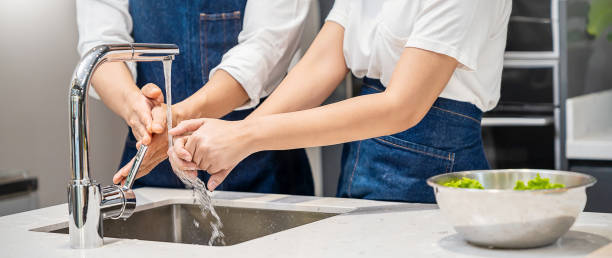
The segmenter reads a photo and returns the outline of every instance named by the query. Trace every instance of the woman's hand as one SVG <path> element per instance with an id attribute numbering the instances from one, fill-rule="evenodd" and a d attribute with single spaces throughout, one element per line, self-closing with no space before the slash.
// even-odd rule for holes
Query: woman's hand
<path id="1" fill-rule="evenodd" d="M 226 177 L 237 164 L 249 155 L 256 151 L 256 147 L 251 142 L 249 138 L 249 132 L 245 130 L 242 125 L 242 121 L 227 121 L 215 119 L 204 119 L 184 120 L 169 132 L 172 136 L 178 137 L 174 143 L 173 149 L 169 151 L 169 155 L 176 155 L 177 158 L 181 159 L 184 163 L 177 162 L 175 159 L 171 159 L 172 165 L 184 170 L 193 169 L 193 165 L 200 169 L 207 171 L 211 176 L 207 186 L 210 191 L 214 190 Z"/>
<path id="2" fill-rule="evenodd" d="M 164 100 L 163 94 L 157 85 L 150 83 L 144 86 L 140 91 L 128 91 L 125 95 L 125 107 L 120 114 L 130 127 L 137 141 L 137 148 L 141 144 L 150 145 L 152 140 L 153 134 L 160 134 L 165 131 L 166 123 L 166 118 Z"/>
<path id="3" fill-rule="evenodd" d="M 176 173 L 184 173 L 192 177 L 197 177 L 197 172 L 198 168 L 196 164 L 178 157 L 178 155 L 174 152 L 174 148 L 169 148 L 167 152 L 167 154 L 173 170 Z M 175 145 L 177 140 L 181 140 L 182 141 L 184 139 L 174 139 L 174 143 Z M 180 138 L 185 138 L 183 137 L 177 137 Z M 186 152 L 185 150 L 182 151 Z"/>

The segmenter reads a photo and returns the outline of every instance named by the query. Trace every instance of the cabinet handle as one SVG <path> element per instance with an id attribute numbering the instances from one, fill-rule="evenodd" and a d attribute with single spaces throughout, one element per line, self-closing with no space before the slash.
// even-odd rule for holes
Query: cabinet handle
<path id="1" fill-rule="evenodd" d="M 485 127 L 506 126 L 545 126 L 553 124 L 554 120 L 553 117 L 528 117 L 530 118 L 522 117 L 484 117 L 481 122 L 481 126 Z"/>

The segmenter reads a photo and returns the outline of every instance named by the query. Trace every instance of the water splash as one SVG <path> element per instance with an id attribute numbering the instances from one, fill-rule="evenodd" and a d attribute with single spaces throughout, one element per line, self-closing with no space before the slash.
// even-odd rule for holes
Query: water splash
<path id="1" fill-rule="evenodd" d="M 195 218 L 193 221 L 194 226 L 197 228 L 199 228 L 199 223 Z"/>
<path id="2" fill-rule="evenodd" d="M 216 243 L 222 245 L 226 245 L 223 232 L 221 230 L 223 225 L 212 203 L 212 199 L 211 192 L 206 189 L 206 184 L 197 177 L 191 176 L 180 170 L 174 170 L 174 172 L 179 178 L 188 188 L 192 188 L 195 201 L 198 203 L 203 217 L 207 218 L 209 214 L 211 215 L 210 224 L 212 231 L 208 244 L 212 246 Z M 171 108 L 172 104 L 171 85 L 171 71 L 172 59 L 162 60 L 165 79 L 166 103 L 167 107 L 166 111 L 167 119 L 167 127 L 169 131 L 172 127 L 172 113 Z M 168 145 L 170 149 L 173 145 L 172 136 L 168 133 Z M 199 223 L 194 220 L 194 226 L 199 227 Z"/>

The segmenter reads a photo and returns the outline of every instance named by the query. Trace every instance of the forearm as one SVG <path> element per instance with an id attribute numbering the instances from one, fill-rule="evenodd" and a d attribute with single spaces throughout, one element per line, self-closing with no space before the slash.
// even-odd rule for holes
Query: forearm
<path id="1" fill-rule="evenodd" d="M 186 99 L 174 105 L 177 121 L 174 122 L 175 124 L 183 120 L 199 118 L 219 118 L 224 116 L 248 101 L 249 97 L 238 81 L 235 80 L 230 74 L 223 70 L 217 70 L 205 85 L 195 93 Z"/>
<path id="2" fill-rule="evenodd" d="M 139 89 L 135 83 L 127 66 L 121 62 L 107 62 L 99 66 L 91 79 L 92 85 L 106 106 L 118 115 L 125 119 L 127 116 L 125 107 L 125 103 L 129 101 L 132 98 L 133 94 L 139 94 Z"/>
<path id="3" fill-rule="evenodd" d="M 361 96 L 321 107 L 296 112 L 263 116 L 244 121 L 246 141 L 252 140 L 253 151 L 288 149 L 335 144 L 392 134 L 406 130 L 415 125 L 423 118 L 446 85 L 457 64 L 456 60 L 440 54 L 413 48 L 406 48 L 397 64 L 387 89 L 380 93 Z"/>
<path id="4" fill-rule="evenodd" d="M 338 24 L 331 22 L 327 22 L 323 27 L 304 56 L 262 105 L 248 117 L 251 118 L 272 114 L 282 113 L 302 110 L 318 106 L 332 93 L 335 88 L 344 78 L 348 70 L 343 56 L 342 47 L 344 29 Z"/>
<path id="5" fill-rule="evenodd" d="M 399 113 L 401 103 L 396 103 L 388 94 L 380 93 L 353 98 L 328 105 L 311 109 L 289 113 L 277 114 L 259 117 L 244 121 L 246 128 L 245 132 L 249 134 L 248 138 L 252 140 L 255 151 L 268 150 L 279 150 L 329 145 L 358 140 L 396 133 L 411 128 L 419 119 L 418 114 L 405 110 Z"/>

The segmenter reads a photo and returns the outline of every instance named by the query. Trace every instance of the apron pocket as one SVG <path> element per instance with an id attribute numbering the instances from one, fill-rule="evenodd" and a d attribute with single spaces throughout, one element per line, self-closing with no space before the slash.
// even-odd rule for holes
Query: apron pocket
<path id="1" fill-rule="evenodd" d="M 454 161 L 454 153 L 437 149 L 432 147 L 410 142 L 396 137 L 390 136 L 384 136 L 378 137 L 373 139 L 381 144 L 389 146 L 401 150 L 413 152 L 442 160 L 446 162 L 450 162 Z M 450 167 L 444 172 L 450 172 Z"/>
<path id="2" fill-rule="evenodd" d="M 351 172 L 342 183 L 346 185 L 344 194 L 351 197 L 384 200 L 432 203 L 435 201 L 432 189 L 426 185 L 426 180 L 432 176 L 452 171 L 455 157 L 454 153 L 414 143 L 390 136 L 383 136 L 362 141 L 357 149 L 348 154 L 349 164 L 353 165 Z"/>
<path id="3" fill-rule="evenodd" d="M 209 72 L 220 63 L 223 55 L 226 52 L 234 46 L 238 44 L 238 36 L 242 28 L 242 15 L 240 11 L 233 11 L 235 12 L 215 13 L 200 13 L 199 24 L 200 38 L 199 36 L 201 70 L 202 82 L 204 85 L 208 80 Z"/>
<path id="4" fill-rule="evenodd" d="M 400 177 L 405 176 L 416 180 L 420 180 L 424 183 L 429 177 L 444 173 L 451 172 L 454 164 L 455 154 L 451 152 L 445 151 L 431 147 L 411 142 L 392 136 L 383 136 L 372 139 L 379 145 L 384 146 L 382 153 L 386 152 L 390 157 L 386 161 L 396 168 Z"/>

